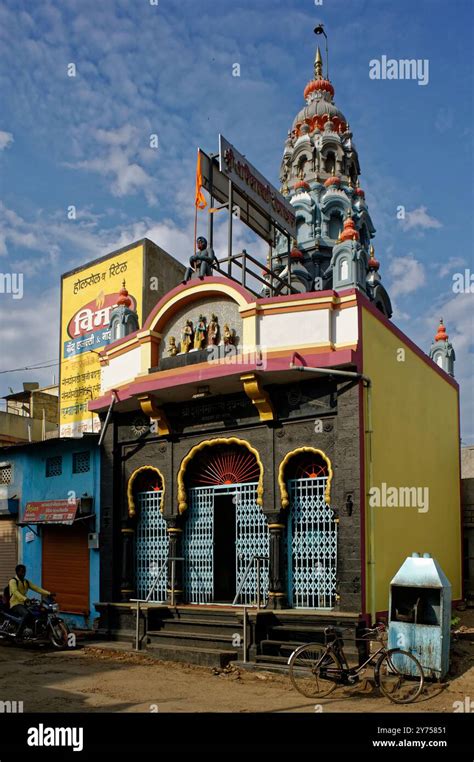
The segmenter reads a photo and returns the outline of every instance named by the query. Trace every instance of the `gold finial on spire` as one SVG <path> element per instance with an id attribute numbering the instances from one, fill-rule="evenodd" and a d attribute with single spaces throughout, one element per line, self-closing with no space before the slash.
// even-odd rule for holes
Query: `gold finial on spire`
<path id="1" fill-rule="evenodd" d="M 375 250 L 374 251 L 374 246 L 371 244 L 369 248 L 369 254 L 370 258 L 374 258 Z"/>
<path id="2" fill-rule="evenodd" d="M 323 79 L 323 63 L 321 54 L 319 46 L 317 48 L 314 66 L 315 79 Z"/>

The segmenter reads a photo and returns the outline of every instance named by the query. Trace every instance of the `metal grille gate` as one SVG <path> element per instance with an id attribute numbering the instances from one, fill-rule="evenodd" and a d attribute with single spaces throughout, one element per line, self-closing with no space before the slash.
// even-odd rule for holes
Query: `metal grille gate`
<path id="1" fill-rule="evenodd" d="M 162 490 L 137 493 L 136 500 L 138 511 L 138 519 L 136 531 L 136 579 L 137 597 L 145 600 L 152 587 L 154 581 L 168 555 L 169 539 L 166 529 L 166 523 L 162 516 L 160 509 L 162 497 Z M 167 573 L 165 569 L 161 575 L 157 585 L 150 600 L 158 602 L 166 601 Z"/>
<path id="2" fill-rule="evenodd" d="M 184 588 L 186 601 L 190 603 L 210 603 L 213 599 L 214 589 L 214 495 L 233 494 L 236 510 L 236 543 L 235 560 L 228 559 L 236 564 L 236 584 L 238 589 L 250 559 L 255 555 L 268 558 L 269 552 L 269 532 L 267 523 L 260 507 L 257 503 L 257 482 L 206 487 L 196 487 L 189 489 L 189 514 L 185 524 L 183 540 L 184 568 Z M 257 586 L 256 570 L 253 566 L 247 577 L 238 603 L 250 605 L 256 602 Z M 268 561 L 263 561 L 260 568 L 260 588 L 262 600 L 266 600 L 268 595 Z"/>
<path id="3" fill-rule="evenodd" d="M 289 600 L 294 607 L 329 609 L 334 606 L 336 597 L 337 553 L 337 524 L 332 511 L 325 501 L 325 491 L 328 477 L 288 479 L 288 490 L 290 498 L 290 514 L 288 524 L 288 566 Z"/>

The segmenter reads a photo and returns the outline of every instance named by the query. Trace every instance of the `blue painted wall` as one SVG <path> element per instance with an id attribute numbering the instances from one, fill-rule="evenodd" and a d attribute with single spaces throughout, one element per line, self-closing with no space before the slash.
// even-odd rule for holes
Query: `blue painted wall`
<path id="1" fill-rule="evenodd" d="M 93 519 L 88 520 L 89 531 L 99 531 L 100 523 L 100 460 L 96 437 L 92 438 L 87 437 L 82 439 L 53 440 L 21 446 L 0 449 L 0 461 L 13 463 L 13 479 L 8 491 L 10 496 L 16 495 L 19 499 L 19 519 L 21 519 L 27 502 L 57 499 L 66 499 L 72 490 L 79 499 L 86 493 L 94 498 L 93 511 L 96 515 L 95 524 Z M 27 577 L 36 584 L 42 584 L 42 546 L 41 527 L 32 541 L 26 542 L 26 534 L 31 531 L 26 527 L 20 529 L 21 539 L 19 546 L 19 561 L 27 566 Z M 99 601 L 99 575 L 100 571 L 99 550 L 89 550 L 90 580 L 89 605 L 90 613 L 88 617 L 74 614 L 64 614 L 64 619 L 73 626 L 83 628 L 91 628 L 93 620 L 99 616 L 94 607 L 94 603 Z M 73 453 L 90 451 L 90 470 L 83 473 L 73 473 Z M 48 457 L 62 456 L 62 475 L 46 477 L 46 461 Z"/>

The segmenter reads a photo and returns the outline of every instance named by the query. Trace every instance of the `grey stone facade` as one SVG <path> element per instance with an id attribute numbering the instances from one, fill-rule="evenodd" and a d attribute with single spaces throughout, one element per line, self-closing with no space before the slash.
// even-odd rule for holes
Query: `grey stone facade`
<path id="1" fill-rule="evenodd" d="M 177 477 L 182 460 L 193 447 L 207 439 L 235 437 L 246 441 L 259 452 L 264 471 L 263 511 L 269 522 L 286 522 L 289 508 L 282 510 L 278 476 L 279 465 L 287 453 L 303 446 L 314 447 L 324 452 L 331 462 L 334 473 L 331 492 L 331 506 L 339 520 L 337 573 L 339 602 L 337 607 L 342 611 L 362 612 L 361 591 L 362 569 L 360 501 L 359 409 L 359 383 L 349 382 L 329 386 L 327 381 L 318 380 L 291 386 L 293 397 L 297 388 L 304 388 L 303 402 L 283 417 L 269 425 L 260 422 L 256 410 L 252 407 L 253 419 L 246 417 L 230 426 L 208 424 L 208 428 L 160 439 L 147 431 L 137 438 L 136 431 L 141 414 L 137 412 L 116 416 L 108 428 L 102 453 L 102 518 L 101 535 L 102 557 L 102 601 L 119 601 L 122 548 L 121 529 L 134 526 L 128 515 L 126 486 L 130 477 L 137 468 L 149 465 L 159 468 L 166 485 L 162 515 L 171 525 L 182 526 L 187 517 L 178 513 Z M 335 400 L 332 411 L 324 410 L 321 418 L 322 430 L 315 426 L 315 414 L 309 415 L 306 401 L 313 396 L 324 400 L 330 398 Z M 274 398 L 285 393 L 285 388 L 277 387 L 271 392 Z"/>

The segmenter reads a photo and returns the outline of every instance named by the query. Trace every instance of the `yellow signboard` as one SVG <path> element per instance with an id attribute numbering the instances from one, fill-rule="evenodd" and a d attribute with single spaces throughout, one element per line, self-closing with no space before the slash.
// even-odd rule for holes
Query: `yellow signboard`
<path id="1" fill-rule="evenodd" d="M 100 422 L 98 417 L 88 411 L 88 401 L 100 397 L 100 381 L 101 373 L 98 352 L 110 342 L 110 315 L 116 303 L 124 280 L 132 302 L 131 308 L 137 311 L 140 325 L 143 321 L 143 244 L 127 250 L 121 250 L 62 277 L 61 294 L 60 379 L 60 437 L 79 436 L 86 432 L 99 431 Z"/>

